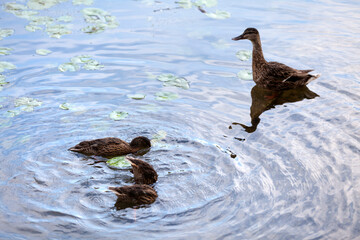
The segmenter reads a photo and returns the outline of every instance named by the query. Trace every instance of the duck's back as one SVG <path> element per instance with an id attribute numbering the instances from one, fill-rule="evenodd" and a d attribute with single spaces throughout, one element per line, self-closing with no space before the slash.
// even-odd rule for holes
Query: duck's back
<path id="1" fill-rule="evenodd" d="M 151 187 L 147 185 L 143 184 L 135 184 L 135 185 L 119 187 L 109 187 L 109 191 L 110 190 L 116 194 L 118 198 L 118 201 L 121 201 L 125 203 L 140 204 L 150 204 L 154 202 L 158 196 L 155 190 Z"/>

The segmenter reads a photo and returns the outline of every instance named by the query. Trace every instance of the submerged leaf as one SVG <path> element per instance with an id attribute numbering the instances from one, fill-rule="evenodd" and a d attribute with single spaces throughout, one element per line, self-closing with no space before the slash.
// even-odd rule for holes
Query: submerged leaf
<path id="1" fill-rule="evenodd" d="M 79 65 L 78 65 L 74 63 L 70 62 L 71 63 L 64 63 L 59 66 L 58 69 L 63 72 L 69 71 L 73 72 L 74 71 L 78 71 L 80 69 Z"/>
<path id="2" fill-rule="evenodd" d="M 13 64 L 8 62 L 2 61 L 0 61 L 0 72 L 2 72 L 6 70 L 7 69 L 14 69 L 17 67 Z"/>
<path id="3" fill-rule="evenodd" d="M 128 113 L 127 112 L 119 111 L 114 111 L 110 113 L 110 118 L 116 121 L 125 119 L 128 115 Z"/>
<path id="4" fill-rule="evenodd" d="M 9 55 L 10 53 L 10 51 L 14 50 L 11 48 L 4 47 L 0 47 L 0 55 Z"/>
<path id="5" fill-rule="evenodd" d="M 209 13 L 205 13 L 208 17 L 216 19 L 221 19 L 219 20 L 225 19 L 230 17 L 231 15 L 230 13 L 226 11 L 216 10 L 215 12 Z"/>
<path id="6" fill-rule="evenodd" d="M 38 55 L 42 55 L 45 56 L 51 53 L 52 53 L 52 51 L 47 49 L 37 49 L 36 52 Z"/>
<path id="7" fill-rule="evenodd" d="M 120 168 L 127 168 L 131 166 L 130 162 L 123 156 L 118 156 L 120 157 L 116 157 L 109 159 L 106 163 L 110 166 Z"/>
<path id="8" fill-rule="evenodd" d="M 156 96 L 156 100 L 164 101 L 177 99 L 178 97 L 179 96 L 175 93 L 169 92 L 159 92 L 155 94 Z"/>
<path id="9" fill-rule="evenodd" d="M 248 70 L 242 70 L 238 72 L 237 77 L 243 80 L 252 80 L 253 76 L 252 78 L 252 72 Z"/>
<path id="10" fill-rule="evenodd" d="M 12 29 L 0 29 L 0 39 L 1 41 L 4 37 L 11 36 L 14 32 L 14 30 Z"/>
<path id="11" fill-rule="evenodd" d="M 130 94 L 126 96 L 129 98 L 131 98 L 136 100 L 140 100 L 145 98 L 145 95 L 143 94 Z"/>
<path id="12" fill-rule="evenodd" d="M 252 52 L 248 50 L 241 50 L 236 53 L 237 58 L 241 60 L 242 61 L 246 61 L 250 59 Z"/>

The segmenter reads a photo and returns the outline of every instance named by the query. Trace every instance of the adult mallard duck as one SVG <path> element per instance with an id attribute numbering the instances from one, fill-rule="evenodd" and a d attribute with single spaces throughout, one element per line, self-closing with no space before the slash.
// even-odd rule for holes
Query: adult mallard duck
<path id="1" fill-rule="evenodd" d="M 148 163 L 139 159 L 127 156 L 126 158 L 131 164 L 134 175 L 135 182 L 138 184 L 152 184 L 156 182 L 158 178 L 158 175 L 152 166 Z"/>
<path id="2" fill-rule="evenodd" d="M 137 151 L 151 147 L 151 143 L 149 139 L 145 137 L 141 136 L 133 139 L 130 144 L 118 138 L 109 137 L 107 138 L 98 139 L 80 142 L 80 143 L 73 147 L 69 148 L 70 151 L 78 152 L 87 155 L 95 155 L 105 157 L 111 157 L 125 155 L 131 153 L 136 153 Z"/>
<path id="3" fill-rule="evenodd" d="M 252 57 L 252 63 L 253 79 L 256 84 L 269 89 L 278 90 L 291 89 L 306 85 L 320 76 L 321 75 L 312 75 L 308 73 L 313 70 L 298 70 L 277 62 L 267 62 L 263 55 L 260 37 L 258 30 L 254 28 L 248 28 L 240 35 L 232 39 L 236 41 L 238 40 L 247 39 L 251 41 L 253 46 Z"/>
<path id="4" fill-rule="evenodd" d="M 108 189 L 116 194 L 118 198 L 117 201 L 117 205 L 121 205 L 123 206 L 119 208 L 123 208 L 144 204 L 150 204 L 154 202 L 158 196 L 157 193 L 151 186 L 143 184 L 135 184 L 135 185 L 119 187 L 109 187 Z"/>

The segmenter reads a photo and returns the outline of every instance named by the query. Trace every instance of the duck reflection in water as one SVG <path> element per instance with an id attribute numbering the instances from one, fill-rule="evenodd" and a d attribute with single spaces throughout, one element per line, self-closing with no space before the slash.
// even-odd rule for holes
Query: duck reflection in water
<path id="1" fill-rule="evenodd" d="M 251 126 L 246 126 L 245 124 L 234 122 L 233 125 L 239 125 L 243 127 L 246 132 L 251 133 L 256 131 L 257 127 L 260 122 L 259 116 L 264 112 L 272 108 L 275 108 L 276 105 L 281 105 L 287 103 L 302 101 L 304 99 L 312 99 L 319 96 L 315 93 L 311 91 L 308 87 L 304 86 L 293 89 L 287 90 L 278 91 L 266 89 L 256 85 L 251 89 L 252 104 L 250 110 Z"/>

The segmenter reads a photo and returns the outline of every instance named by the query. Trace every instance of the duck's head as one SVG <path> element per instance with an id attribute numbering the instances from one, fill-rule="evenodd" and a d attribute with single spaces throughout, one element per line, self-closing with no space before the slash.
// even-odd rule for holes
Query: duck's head
<path id="1" fill-rule="evenodd" d="M 259 33 L 257 29 L 255 28 L 247 28 L 242 34 L 236 37 L 235 37 L 231 39 L 235 41 L 240 40 L 247 39 L 251 41 L 255 40 L 259 37 Z"/>
<path id="2" fill-rule="evenodd" d="M 130 145 L 131 147 L 141 149 L 149 148 L 151 147 L 151 143 L 149 139 L 145 137 L 141 136 L 135 138 L 131 141 Z"/>

